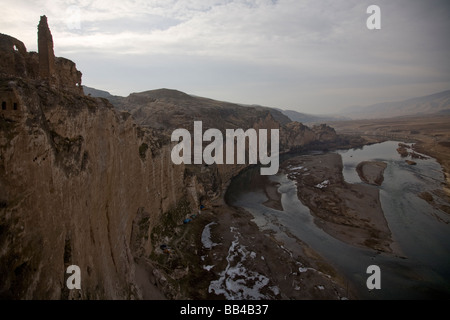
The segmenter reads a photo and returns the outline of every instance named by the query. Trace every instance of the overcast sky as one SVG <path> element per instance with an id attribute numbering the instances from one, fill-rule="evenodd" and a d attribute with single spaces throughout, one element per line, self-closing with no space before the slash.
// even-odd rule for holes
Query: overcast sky
<path id="1" fill-rule="evenodd" d="M 22 40 L 29 51 L 37 51 L 37 26 L 40 15 L 47 15 L 55 46 L 55 55 L 72 59 L 83 74 L 83 84 L 124 96 L 131 93 L 160 88 L 172 88 L 188 93 L 226 101 L 270 106 L 310 113 L 338 113 L 342 107 L 405 99 L 450 89 L 450 0 L 444 0 L 221 0 L 196 0 L 48 1 L 0 0 L 2 11 L 0 31 Z M 365 22 L 370 15 L 366 11 L 371 3 L 381 7 L 381 30 L 369 30 Z"/>

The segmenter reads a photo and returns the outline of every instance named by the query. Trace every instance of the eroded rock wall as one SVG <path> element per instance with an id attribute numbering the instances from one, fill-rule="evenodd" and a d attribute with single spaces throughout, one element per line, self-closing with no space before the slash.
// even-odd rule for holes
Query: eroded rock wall
<path id="1" fill-rule="evenodd" d="M 140 131 L 128 115 L 117 113 L 107 101 L 57 91 L 45 86 L 36 87 L 30 83 L 17 78 L 13 82 L 22 102 L 21 118 L 13 118 L 4 115 L 0 115 L 0 198 L 0 296 L 6 298 L 45 299 L 75 298 L 108 299 L 139 297 L 139 290 L 134 279 L 134 257 L 148 255 L 151 250 L 149 233 L 161 214 L 174 206 L 184 193 L 184 165 L 174 166 L 170 159 L 170 145 L 162 145 L 158 148 L 159 138 Z M 66 290 L 65 271 L 69 264 L 79 265 L 82 273 L 82 290 Z M 139 236 L 137 227 L 133 229 L 133 225 L 147 224 L 143 234 Z"/>

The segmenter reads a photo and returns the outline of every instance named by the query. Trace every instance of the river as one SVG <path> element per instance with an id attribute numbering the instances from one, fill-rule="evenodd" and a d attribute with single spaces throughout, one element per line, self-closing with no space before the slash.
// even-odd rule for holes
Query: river
<path id="1" fill-rule="evenodd" d="M 274 210 L 262 204 L 267 200 L 259 173 L 259 168 L 254 167 L 244 171 L 231 182 L 225 198 L 229 204 L 243 208 L 252 214 L 255 222 L 261 230 L 272 230 L 285 244 L 286 248 L 294 252 L 298 245 L 294 238 L 300 239 L 324 258 L 346 277 L 361 299 L 450 299 L 450 219 L 449 215 L 435 208 L 417 196 L 420 192 L 440 189 L 444 179 L 442 169 L 435 159 L 414 159 L 417 165 L 409 166 L 396 150 L 398 141 L 389 141 L 356 149 L 336 151 L 342 157 L 344 179 L 350 183 L 362 183 L 355 169 L 359 162 L 369 160 L 383 161 L 387 163 L 383 182 L 380 188 L 380 201 L 393 238 L 401 251 L 400 255 L 389 254 L 354 246 L 336 239 L 325 232 L 315 224 L 309 209 L 298 199 L 296 184 L 280 172 L 269 179 L 280 184 L 278 191 L 281 195 L 282 211 Z M 367 267 L 371 265 L 378 265 L 381 271 L 381 289 L 368 290 L 366 283 L 368 276 Z M 282 161 L 297 155 L 282 156 Z"/>

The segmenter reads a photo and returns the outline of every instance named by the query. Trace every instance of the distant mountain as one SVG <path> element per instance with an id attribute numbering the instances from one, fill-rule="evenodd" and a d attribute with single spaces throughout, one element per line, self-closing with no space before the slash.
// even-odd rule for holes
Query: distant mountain
<path id="1" fill-rule="evenodd" d="M 106 91 L 100 90 L 83 85 L 83 90 L 86 96 L 87 95 L 91 95 L 94 97 L 108 98 L 113 96 L 110 93 Z"/>
<path id="2" fill-rule="evenodd" d="M 123 99 L 124 99 L 124 97 L 112 95 L 107 91 L 97 89 L 83 85 L 83 90 L 85 95 L 90 95 L 94 97 L 105 98 L 107 99 L 114 105 Z"/>
<path id="3" fill-rule="evenodd" d="M 330 116 L 324 116 L 314 115 L 303 113 L 298 112 L 293 110 L 285 110 L 277 109 L 287 116 L 293 121 L 295 121 L 303 123 L 311 123 L 315 124 L 320 123 L 324 123 L 332 121 L 338 121 L 347 120 L 349 119 L 344 117 Z"/>
<path id="4" fill-rule="evenodd" d="M 441 114 L 446 114 L 450 113 L 450 90 L 441 92 L 430 95 L 400 101 L 380 103 L 364 107 L 350 107 L 343 110 L 342 114 L 353 119 L 359 119 L 388 118 L 401 116 L 418 115 Z"/>
<path id="5" fill-rule="evenodd" d="M 138 124 L 142 126 L 147 126 L 160 129 L 167 128 L 182 127 L 187 128 L 192 125 L 194 120 L 201 118 L 205 127 L 214 127 L 219 129 L 223 129 L 227 126 L 231 128 L 248 126 L 249 123 L 254 123 L 258 117 L 263 118 L 270 114 L 274 120 L 279 122 L 282 126 L 292 121 L 280 112 L 271 108 L 259 106 L 248 106 L 201 97 L 187 94 L 177 90 L 163 88 L 136 93 L 132 93 L 127 97 L 110 101 L 117 109 L 130 112 Z"/>
<path id="6" fill-rule="evenodd" d="M 239 104 L 242 106 L 249 107 L 257 109 L 269 111 L 275 120 L 279 122 L 283 125 L 293 121 L 293 120 L 283 113 L 283 110 L 276 108 L 268 107 L 255 104 L 250 105 L 246 104 Z"/>

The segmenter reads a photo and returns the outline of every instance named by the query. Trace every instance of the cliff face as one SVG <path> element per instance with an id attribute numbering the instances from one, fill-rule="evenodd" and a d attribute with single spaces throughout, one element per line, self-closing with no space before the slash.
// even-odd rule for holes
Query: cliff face
<path id="1" fill-rule="evenodd" d="M 173 208 L 183 199 L 187 199 L 192 208 L 219 195 L 230 178 L 243 169 L 246 165 L 191 166 L 173 165 L 170 156 L 171 148 L 166 135 L 159 135 L 151 128 L 142 128 L 136 125 L 129 114 L 117 112 L 108 101 L 57 90 L 18 78 L 10 77 L 2 80 L 2 85 L 14 91 L 22 108 L 17 112 L 3 113 L 0 117 L 0 187 L 1 191 L 0 226 L 0 296 L 12 298 L 80 298 L 87 299 L 142 298 L 141 283 L 136 278 L 136 261 L 148 258 L 154 246 L 150 236 L 155 226 L 161 222 L 161 216 Z M 82 290 L 68 290 L 65 285 L 66 269 L 69 264 L 77 264 L 82 270 Z M 254 128 L 278 128 L 281 126 L 268 114 L 255 119 Z M 311 130 L 296 131 L 296 138 L 285 143 L 306 143 L 315 137 Z M 147 266 L 149 278 L 154 270 L 150 262 Z"/>
<path id="2" fill-rule="evenodd" d="M 2 105 L 0 116 L 0 298 L 41 299 L 64 299 L 71 298 L 94 299 L 145 298 L 158 291 L 164 278 L 163 271 L 156 269 L 149 257 L 159 239 L 155 229 L 164 229 L 165 221 L 178 219 L 201 203 L 218 196 L 231 177 L 237 174 L 245 165 L 194 166 L 174 165 L 171 160 L 170 132 L 176 128 L 191 128 L 195 120 L 202 120 L 205 128 L 251 128 L 280 129 L 281 151 L 314 142 L 316 138 L 334 140 L 333 130 L 327 127 L 312 130 L 297 123 L 282 125 L 267 110 L 228 104 L 166 90 L 133 95 L 124 104 L 131 113 L 120 112 L 105 99 L 84 96 L 80 85 L 82 76 L 72 61 L 62 58 L 55 58 L 54 67 L 48 68 L 48 75 L 39 71 L 44 59 L 37 53 L 28 53 L 20 40 L 4 35 L 0 35 L 0 98 Z M 81 268 L 81 290 L 67 290 L 66 285 L 66 269 L 73 263 Z"/>
<path id="3" fill-rule="evenodd" d="M 117 114 L 106 101 L 82 96 L 61 93 L 46 87 L 36 87 L 19 79 L 7 81 L 14 86 L 22 102 L 21 118 L 1 117 L 0 148 L 1 152 L 0 167 L 1 208 L 0 223 L 0 278 L 0 295 L 15 298 L 61 298 L 68 294 L 65 290 L 65 269 L 70 264 L 77 264 L 82 270 L 82 298 L 120 298 L 140 295 L 134 284 L 134 258 L 138 255 L 148 255 L 151 249 L 150 240 L 144 241 L 137 247 L 132 245 L 133 225 L 148 223 L 146 232 L 150 231 L 161 213 L 174 206 L 183 195 L 184 167 L 171 165 L 169 145 L 161 146 L 159 139 L 139 129 L 126 114 Z"/>

